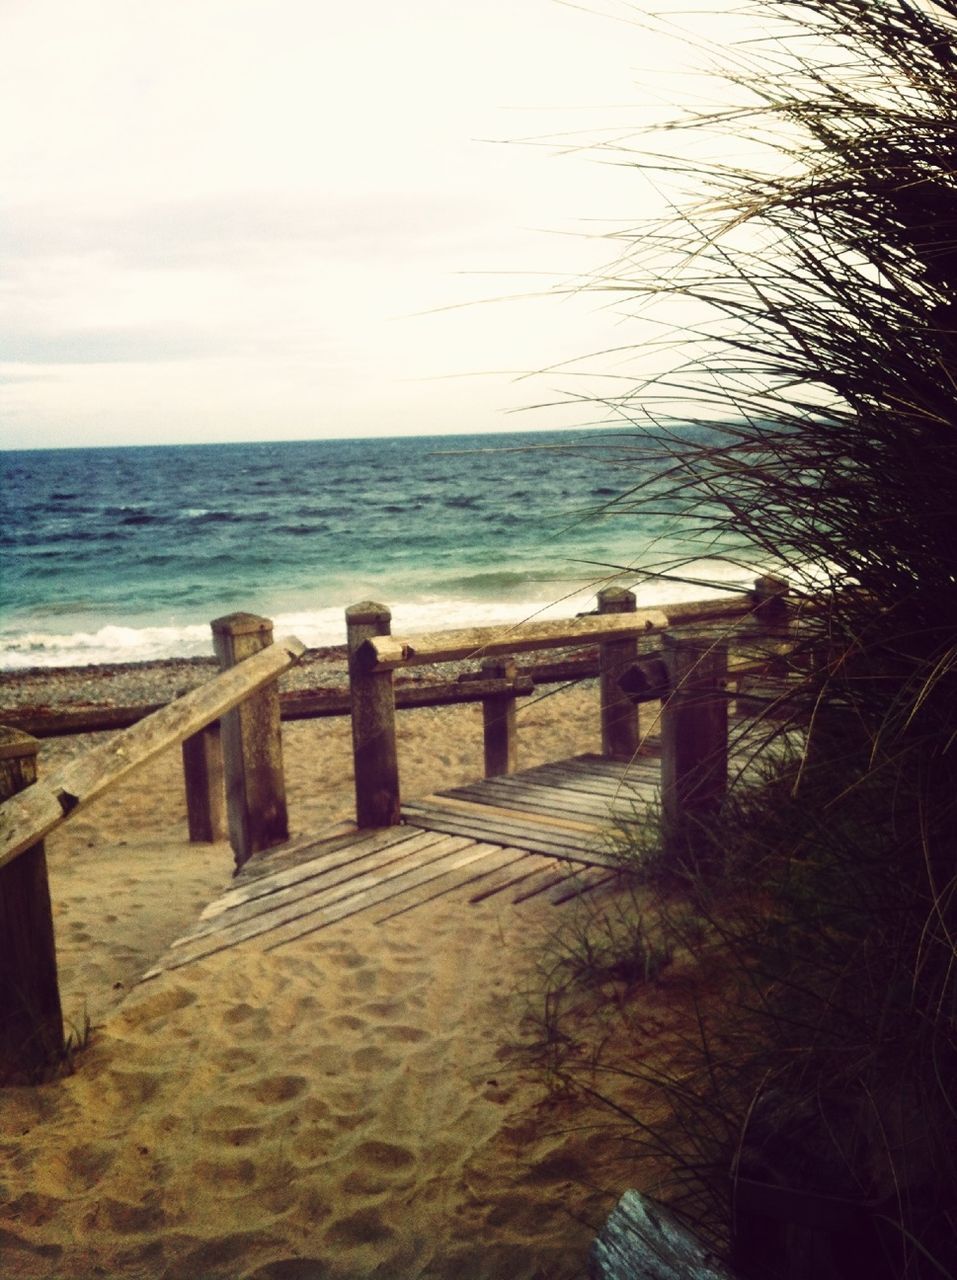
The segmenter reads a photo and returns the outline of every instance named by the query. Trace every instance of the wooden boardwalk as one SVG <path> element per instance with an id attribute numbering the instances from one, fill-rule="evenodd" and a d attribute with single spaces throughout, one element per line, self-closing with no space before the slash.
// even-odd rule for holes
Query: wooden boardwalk
<path id="1" fill-rule="evenodd" d="M 360 831 L 345 823 L 315 840 L 254 857 L 241 871 L 230 890 L 207 907 L 194 929 L 177 942 L 147 977 L 197 961 L 255 937 L 267 949 L 274 949 L 363 911 L 380 924 L 442 896 L 452 895 L 465 904 L 477 904 L 495 896 L 515 904 L 540 896 L 557 905 L 611 882 L 617 875 L 609 849 L 609 834 L 615 823 L 640 823 L 657 796 L 661 766 L 657 756 L 642 756 L 627 764 L 586 755 L 426 796 L 403 805 L 401 826 Z"/>

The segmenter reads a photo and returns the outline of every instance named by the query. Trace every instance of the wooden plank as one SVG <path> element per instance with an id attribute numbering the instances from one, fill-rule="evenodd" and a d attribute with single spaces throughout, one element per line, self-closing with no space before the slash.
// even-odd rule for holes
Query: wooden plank
<path id="1" fill-rule="evenodd" d="M 538 784 L 515 782 L 514 786 L 490 786 L 491 781 L 453 789 L 441 794 L 483 803 L 546 815 L 553 814 L 557 817 L 579 814 L 594 818 L 599 825 L 612 819 L 616 814 L 621 817 L 633 816 L 634 806 L 627 799 L 618 803 L 616 811 L 615 802 L 581 792 L 571 794 L 560 789 Z"/>
<path id="2" fill-rule="evenodd" d="M 567 762 L 554 762 L 540 766 L 535 771 L 528 771 L 537 777 L 548 776 L 557 780 L 599 782 L 609 787 L 619 789 L 640 783 L 660 780 L 660 763 L 657 759 L 648 761 L 636 759 L 633 763 L 615 772 L 597 767 L 589 763 Z"/>
<path id="3" fill-rule="evenodd" d="M 588 847 L 586 842 L 568 841 L 564 835 L 546 835 L 527 827 L 521 827 L 517 824 L 500 822 L 478 822 L 436 810 L 426 810 L 406 813 L 406 821 L 418 823 L 422 828 L 469 836 L 478 840 L 493 840 L 503 845 L 511 845 L 590 865 L 615 865 L 607 856 Z"/>
<path id="4" fill-rule="evenodd" d="M 0 867 L 53 830 L 69 813 L 86 806 L 114 784 L 174 744 L 178 744 L 231 709 L 293 665 L 306 649 L 296 638 L 288 637 L 279 641 L 99 746 L 95 747 L 49 777 L 37 797 L 30 798 L 37 785 L 0 805 Z"/>
<path id="5" fill-rule="evenodd" d="M 265 917 L 280 922 L 298 917 L 300 904 L 307 903 L 311 909 L 324 901 L 337 901 L 378 881 L 383 881 L 399 873 L 395 864 L 404 860 L 404 865 L 439 857 L 465 843 L 462 837 L 432 832 L 416 832 L 427 839 L 414 838 L 398 850 L 391 847 L 372 851 L 363 861 L 363 866 L 353 869 L 350 864 L 329 869 L 329 879 L 321 875 L 299 884 L 289 886 L 275 895 L 238 905 L 232 913 L 226 913 L 208 921 L 200 921 L 192 931 L 172 944 L 173 949 L 192 946 L 213 935 L 236 935 L 236 940 L 241 941 L 259 931 L 249 933 L 248 926 Z"/>
<path id="6" fill-rule="evenodd" d="M 267 898 L 291 887 L 342 867 L 352 866 L 373 854 L 389 849 L 401 857 L 405 846 L 411 841 L 416 842 L 417 830 L 404 827 L 394 827 L 380 830 L 365 837 L 353 837 L 339 845 L 334 850 L 320 849 L 312 859 L 304 856 L 291 867 L 279 870 L 272 876 L 258 877 L 248 884 L 240 884 L 207 906 L 201 914 L 200 920 L 212 920 L 245 904 Z"/>
<path id="7" fill-rule="evenodd" d="M 436 879 L 447 871 L 457 869 L 481 860 L 497 852 L 500 846 L 490 843 L 476 843 L 456 853 L 450 854 L 441 860 L 412 870 L 390 883 L 377 885 L 349 900 L 321 910 L 321 920 L 300 921 L 281 938 L 270 943 L 266 949 L 274 950 L 348 916 L 378 904 L 409 889 Z"/>
<path id="8" fill-rule="evenodd" d="M 331 852 L 359 836 L 373 834 L 368 832 L 360 834 L 354 822 L 347 820 L 328 828 L 320 837 L 307 837 L 261 852 L 253 857 L 234 877 L 235 885 L 251 883 L 255 879 L 274 874 L 320 854 L 324 850 Z"/>
<path id="9" fill-rule="evenodd" d="M 165 969 L 177 968 L 263 934 L 294 923 L 305 916 L 346 904 L 345 910 L 337 918 L 352 913 L 351 899 L 362 899 L 364 892 L 376 887 L 385 888 L 389 882 L 409 874 L 407 863 L 403 865 L 396 863 L 353 879 L 327 893 L 306 893 L 250 919 L 227 925 L 197 939 L 186 938 L 185 944 L 170 954 L 165 964 L 149 971 L 143 979 L 151 978 Z M 421 860 L 417 865 L 444 863 L 447 858 L 460 851 L 469 849 L 478 842 L 457 836 L 452 840 L 436 843 L 409 857 Z"/>
<path id="10" fill-rule="evenodd" d="M 490 882 L 483 886 L 481 890 L 469 898 L 470 905 L 477 905 L 492 897 L 524 881 L 541 870 L 558 866 L 555 860 L 544 855 L 522 851 L 523 855 L 515 863 L 490 877 Z"/>
<path id="11" fill-rule="evenodd" d="M 489 854 L 477 864 L 471 864 L 464 868 L 457 868 L 446 873 L 428 884 L 428 892 L 423 896 L 413 887 L 395 896 L 399 899 L 408 893 L 416 893 L 414 900 L 390 911 L 384 915 L 376 917 L 375 924 L 381 924 L 441 897 L 447 896 L 488 877 L 504 867 L 513 865 L 524 856 L 520 851 L 491 844 Z"/>
<path id="12" fill-rule="evenodd" d="M 611 884 L 618 879 L 618 872 L 597 868 L 587 868 L 573 876 L 574 883 L 565 883 L 556 887 L 549 895 L 549 900 L 552 904 L 557 906 L 576 899 L 603 886 Z"/>
<path id="13" fill-rule="evenodd" d="M 617 788 L 610 794 L 603 792 L 591 792 L 565 785 L 562 781 L 550 780 L 546 777 L 533 778 L 525 777 L 516 779 L 513 787 L 495 787 L 495 794 L 509 794 L 513 789 L 516 796 L 525 796 L 530 800 L 569 809 L 583 805 L 579 812 L 594 812 L 607 814 L 617 805 L 624 811 L 630 812 L 634 809 L 635 801 L 652 794 L 657 789 L 657 777 L 651 774 L 632 789 L 627 787 Z M 495 782 L 506 782 L 502 779 Z"/>
<path id="14" fill-rule="evenodd" d="M 640 751 L 626 761 L 612 760 L 596 753 L 582 753 L 562 761 L 554 762 L 576 767 L 587 767 L 596 771 L 609 773 L 614 776 L 625 776 L 632 768 L 644 763 L 654 763 L 655 757 L 660 756 L 660 751 L 645 753 Z"/>
<path id="15" fill-rule="evenodd" d="M 576 771 L 566 771 L 549 768 L 536 775 L 535 779 L 569 793 L 579 792 L 613 801 L 647 800 L 652 797 L 658 786 L 658 781 L 651 778 L 641 779 L 636 778 L 630 782 L 619 782 Z"/>
<path id="16" fill-rule="evenodd" d="M 693 1280 L 735 1280 L 734 1276 L 720 1265 L 712 1251 L 696 1239 L 686 1226 L 661 1205 L 629 1189 L 623 1195 L 589 1250 L 587 1261 L 588 1280 Z"/>
<path id="17" fill-rule="evenodd" d="M 423 797 L 417 803 L 447 809 L 482 818 L 490 817 L 495 820 L 515 821 L 542 829 L 564 831 L 570 834 L 591 836 L 601 829 L 601 823 L 589 822 L 563 817 L 545 817 L 531 812 L 492 803 L 477 803 L 467 799 L 451 796 L 444 792 Z"/>
<path id="18" fill-rule="evenodd" d="M 469 810 L 448 806 L 442 800 L 435 802 L 412 802 L 405 809 L 410 822 L 424 817 L 443 821 L 458 822 L 470 830 L 496 833 L 496 838 L 503 833 L 509 833 L 511 839 L 498 841 L 524 847 L 527 839 L 545 839 L 557 847 L 576 849 L 587 848 L 592 838 L 599 834 L 602 828 L 596 827 L 572 831 L 552 825 L 543 820 L 534 820 L 532 815 L 512 814 L 502 811 L 497 813 L 485 806 L 475 806 Z"/>
<path id="19" fill-rule="evenodd" d="M 578 872 L 566 866 L 543 872 L 529 880 L 511 899 L 513 905 L 519 905 L 575 878 Z"/>
<path id="20" fill-rule="evenodd" d="M 678 622 L 730 620 L 749 615 L 752 606 L 746 597 L 736 596 L 640 610 L 629 614 L 590 616 L 549 622 L 538 620 L 526 623 L 508 624 L 429 633 L 406 638 L 383 636 L 368 639 L 362 647 L 361 659 L 367 670 L 386 670 L 406 666 L 599 643 L 662 630 Z"/>

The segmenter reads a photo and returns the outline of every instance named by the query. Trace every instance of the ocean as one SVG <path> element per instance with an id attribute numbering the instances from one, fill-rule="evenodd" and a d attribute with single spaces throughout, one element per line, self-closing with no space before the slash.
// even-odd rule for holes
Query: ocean
<path id="1" fill-rule="evenodd" d="M 0 566 L 0 668 L 8 670 L 204 655 L 211 653 L 210 620 L 239 609 L 271 617 L 279 634 L 294 633 L 310 647 L 344 642 L 344 607 L 369 598 L 392 607 L 394 633 L 566 615 L 594 607 L 594 591 L 609 580 L 636 588 L 640 604 L 714 594 L 692 581 L 662 582 L 647 571 L 689 560 L 679 575 L 726 584 L 745 583 L 754 575 L 716 561 L 700 561 L 665 514 L 615 511 L 614 498 L 639 480 L 629 432 L 540 431 L 479 436 L 439 436 L 238 444 L 15 451 L 1 453 Z"/>

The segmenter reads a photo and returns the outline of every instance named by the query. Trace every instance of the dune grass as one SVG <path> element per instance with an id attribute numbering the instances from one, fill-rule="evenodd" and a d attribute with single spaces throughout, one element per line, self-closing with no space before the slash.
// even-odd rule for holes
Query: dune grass
<path id="1" fill-rule="evenodd" d="M 807 753 L 758 785 L 734 789 L 711 834 L 720 857 L 682 868 L 695 910 L 676 913 L 670 887 L 649 867 L 638 921 L 619 931 L 639 966 L 653 955 L 721 969 L 725 993 L 717 1022 L 703 1015 L 674 1070 L 656 1078 L 673 1120 L 651 1126 L 631 1116 L 637 1148 L 673 1157 L 670 1196 L 749 1276 L 957 1277 L 957 910 L 957 174 L 957 4 L 893 0 L 764 0 L 761 17 L 780 23 L 780 37 L 738 52 L 734 74 L 753 106 L 698 123 L 731 136 L 750 130 L 772 141 L 781 162 L 757 173 L 699 164 L 695 178 L 702 200 L 667 227 L 623 235 L 621 258 L 594 286 L 638 300 L 682 297 L 703 317 L 681 335 L 683 366 L 605 402 L 616 422 L 632 422 L 636 465 L 653 454 L 657 464 L 613 505 L 621 517 L 660 509 L 682 522 L 702 550 L 721 546 L 732 559 L 774 563 L 797 585 L 832 591 L 828 610 L 806 624 L 807 674 L 790 702 L 794 718 L 809 727 Z M 561 996 L 591 988 L 600 1003 L 638 977 L 608 955 L 608 919 L 587 921 L 575 965 L 557 964 L 549 978 L 551 1067 L 570 1084 L 601 1093 L 603 1071 L 642 1071 L 637 1041 L 633 1060 L 595 1051 L 585 1070 L 562 1052 Z"/>

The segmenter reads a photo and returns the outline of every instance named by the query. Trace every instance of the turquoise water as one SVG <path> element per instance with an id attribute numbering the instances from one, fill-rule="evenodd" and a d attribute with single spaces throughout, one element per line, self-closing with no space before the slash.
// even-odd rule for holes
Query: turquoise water
<path id="1" fill-rule="evenodd" d="M 641 478 L 629 433 L 564 432 L 497 435 L 7 452 L 0 455 L 3 483 L 0 665 L 6 669 L 208 654 L 210 619 L 240 609 L 273 617 L 279 632 L 293 632 L 309 645 L 342 643 L 344 606 L 370 597 L 392 606 L 396 633 L 475 622 L 512 621 L 540 612 L 556 617 L 592 607 L 595 588 L 611 577 L 636 587 L 642 601 L 707 595 L 699 586 L 649 579 L 647 572 L 695 555 L 662 513 L 615 514 L 613 498 Z M 746 582 L 748 574 L 711 562 L 682 567 L 681 575 Z"/>

